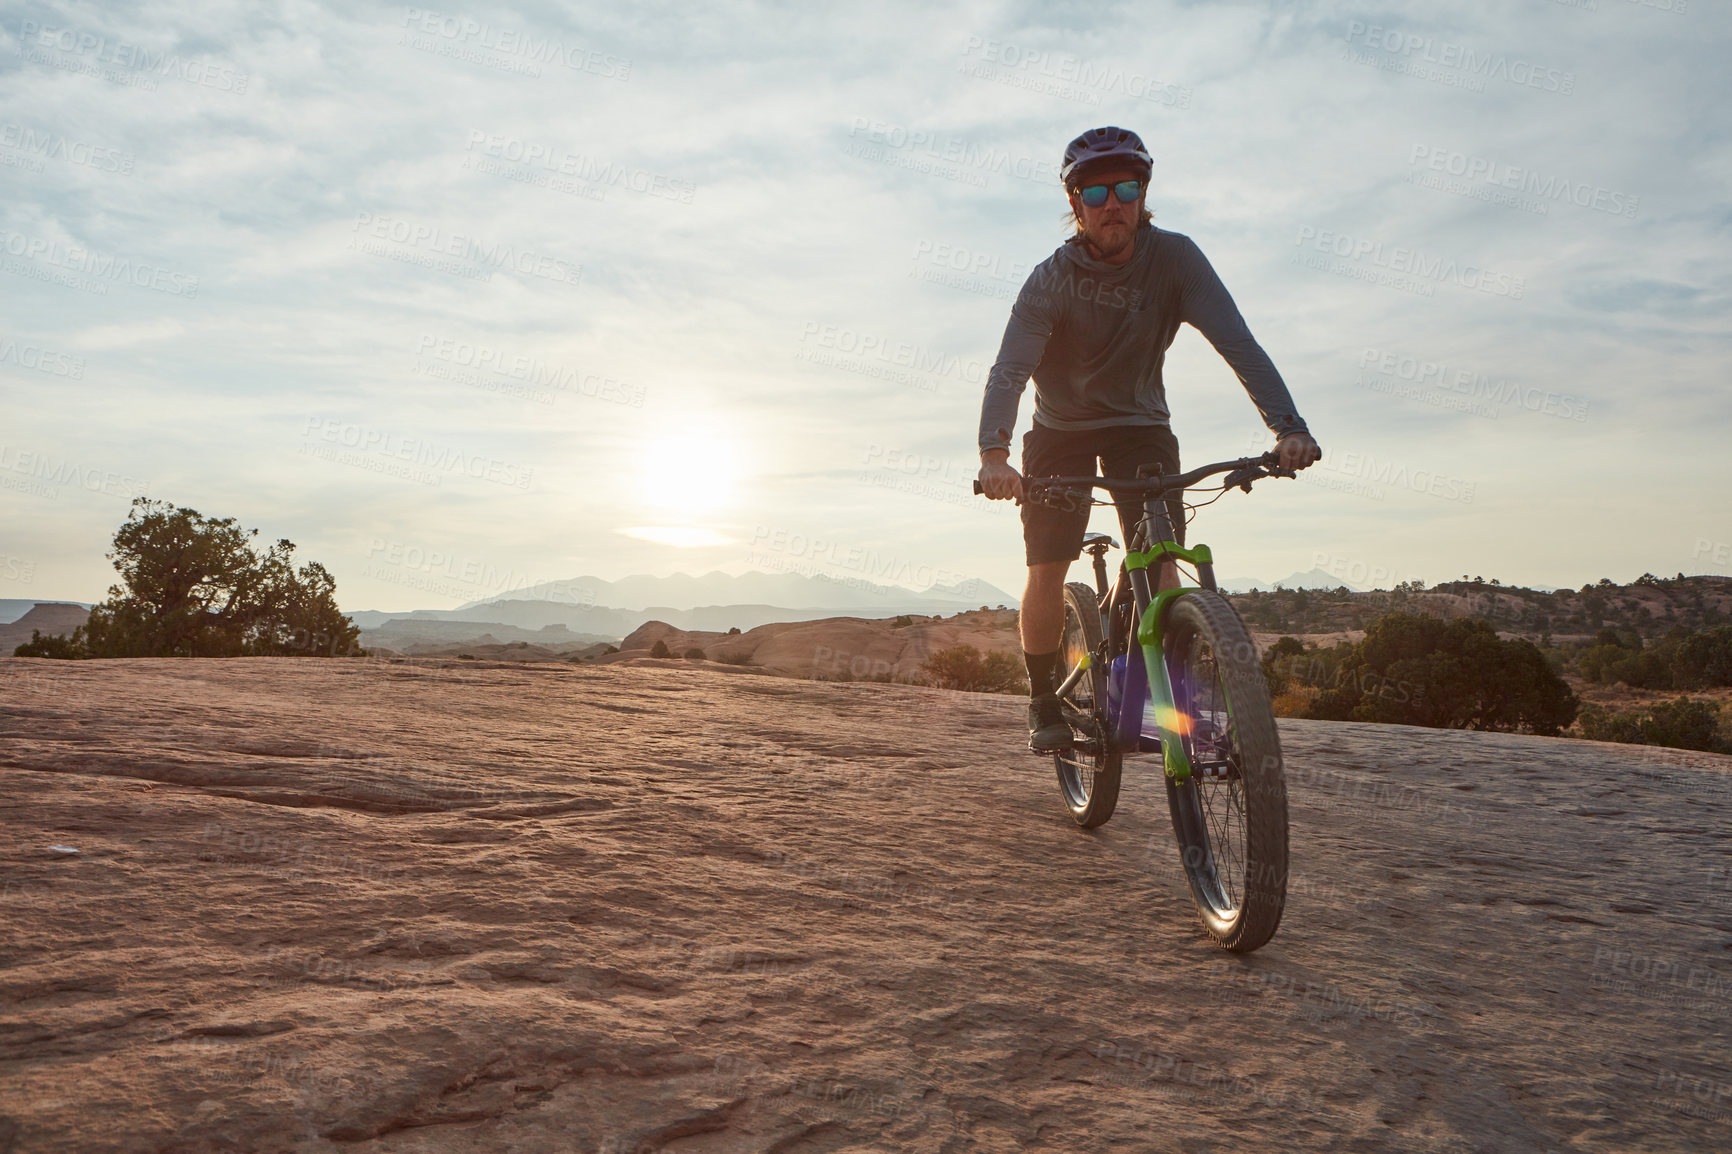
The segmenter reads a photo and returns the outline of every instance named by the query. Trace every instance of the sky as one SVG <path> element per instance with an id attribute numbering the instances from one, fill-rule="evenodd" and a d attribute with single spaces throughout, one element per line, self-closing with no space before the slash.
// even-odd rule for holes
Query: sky
<path id="1" fill-rule="evenodd" d="M 1198 242 L 1281 372 L 1326 456 L 1303 477 L 1225 496 L 1191 526 L 1226 576 L 1271 578 L 1318 567 L 1359 588 L 1472 575 L 1560 587 L 1653 573 L 1732 573 L 1729 352 L 1732 23 L 1703 0 L 1511 0 L 1442 4 L 1224 3 L 869 5 L 591 3 L 430 7 L 174 4 L 0 4 L 0 597 L 98 600 L 116 577 L 104 556 L 135 495 L 236 519 L 332 570 L 344 609 L 446 608 L 562 577 L 748 570 L 818 573 L 922 588 L 974 577 L 1020 591 L 1023 553 L 1015 507 L 971 496 L 981 391 L 1018 286 L 1066 236 L 1057 170 L 1067 140 L 1098 124 L 1132 127 L 1151 148 L 1154 223 Z M 1264 451 L 1273 441 L 1225 363 L 1187 327 L 1166 362 L 1170 407 L 1186 466 Z"/>

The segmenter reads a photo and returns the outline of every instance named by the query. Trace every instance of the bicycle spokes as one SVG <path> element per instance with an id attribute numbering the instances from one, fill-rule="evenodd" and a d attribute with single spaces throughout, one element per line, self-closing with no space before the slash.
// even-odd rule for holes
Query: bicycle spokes
<path id="1" fill-rule="evenodd" d="M 1175 684 L 1175 701 L 1182 715 L 1184 743 L 1194 776 L 1187 787 L 1193 789 L 1204 830 L 1214 879 L 1224 909 L 1237 909 L 1241 900 L 1245 870 L 1246 814 L 1243 779 L 1230 706 L 1217 660 L 1201 637 L 1196 637 Z"/>

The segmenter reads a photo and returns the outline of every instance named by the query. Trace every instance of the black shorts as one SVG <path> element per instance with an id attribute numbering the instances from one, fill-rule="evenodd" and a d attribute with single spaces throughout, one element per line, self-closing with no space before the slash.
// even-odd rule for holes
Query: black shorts
<path id="1" fill-rule="evenodd" d="M 1134 479 L 1139 465 L 1159 463 L 1167 474 L 1179 472 L 1179 443 L 1167 426 L 1118 426 L 1089 430 L 1056 430 L 1036 424 L 1023 436 L 1022 474 L 1026 477 L 1059 476 L 1095 476 Z M 1037 503 L 1024 503 L 1021 508 L 1027 565 L 1075 560 L 1080 554 L 1083 537 L 1088 527 L 1090 508 L 1084 505 L 1073 512 Z M 1128 548 L 1132 529 L 1142 517 L 1142 501 L 1133 497 L 1117 504 L 1123 546 Z M 1175 495 L 1167 503 L 1177 542 L 1184 542 L 1184 511 L 1182 501 Z"/>

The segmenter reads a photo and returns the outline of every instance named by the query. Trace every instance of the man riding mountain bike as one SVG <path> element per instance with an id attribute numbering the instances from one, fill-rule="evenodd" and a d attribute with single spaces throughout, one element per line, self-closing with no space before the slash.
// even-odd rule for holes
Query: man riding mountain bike
<path id="1" fill-rule="evenodd" d="M 1134 480 L 1139 466 L 1156 464 L 1167 474 L 1181 471 L 1162 376 L 1164 357 L 1182 322 L 1194 325 L 1229 364 L 1274 435 L 1283 469 L 1304 469 L 1320 454 L 1282 379 L 1250 331 L 1212 267 L 1190 237 L 1154 228 L 1144 202 L 1153 162 L 1137 134 L 1114 126 L 1087 131 L 1067 145 L 1061 174 L 1076 224 L 1076 233 L 1031 272 L 1018 296 L 985 389 L 979 435 L 981 490 L 992 499 L 1022 498 L 1022 476 L 1096 476 Z M 1028 575 L 1020 613 L 1020 635 L 1030 682 L 1029 749 L 1040 754 L 1064 751 L 1074 740 L 1053 689 L 1064 624 L 1063 592 L 1069 564 L 1080 555 L 1090 510 L 1086 502 L 1073 510 L 1026 502 L 1021 509 Z M 1010 441 L 1021 394 L 1031 376 L 1035 384 L 1034 426 L 1023 437 L 1022 474 L 1009 464 Z M 1135 496 L 1115 502 L 1127 545 L 1142 510 Z M 1183 506 L 1174 494 L 1168 507 L 1179 542 L 1184 542 Z M 1177 588 L 1177 570 L 1169 561 L 1161 565 L 1159 588 Z"/>

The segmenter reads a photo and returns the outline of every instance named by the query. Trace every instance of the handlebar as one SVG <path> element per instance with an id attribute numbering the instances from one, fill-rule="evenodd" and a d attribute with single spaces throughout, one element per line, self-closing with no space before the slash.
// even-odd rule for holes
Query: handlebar
<path id="1" fill-rule="evenodd" d="M 1296 472 L 1280 466 L 1278 453 L 1272 450 L 1265 454 L 1207 465 L 1181 474 L 1151 478 L 1059 477 L 1024 478 L 1024 491 L 1036 490 L 1037 497 L 1055 489 L 1087 489 L 1102 488 L 1117 494 L 1162 495 L 1191 488 L 1206 478 L 1224 473 L 1228 474 L 1222 489 L 1238 487 L 1249 493 L 1252 482 L 1271 477 L 1295 478 Z M 984 492 L 977 478 L 972 485 L 976 496 Z"/>

